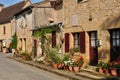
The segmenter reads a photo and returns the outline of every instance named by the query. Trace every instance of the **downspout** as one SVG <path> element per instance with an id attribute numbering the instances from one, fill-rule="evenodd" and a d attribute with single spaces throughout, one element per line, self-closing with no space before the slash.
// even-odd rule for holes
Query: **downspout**
<path id="1" fill-rule="evenodd" d="M 35 55 L 34 54 L 34 50 L 33 52 L 34 48 L 34 42 L 33 31 L 32 32 L 32 59 L 34 59 Z M 31 8 L 32 12 L 32 29 L 33 29 L 35 24 L 34 23 L 34 18 L 35 20 L 34 15 L 34 8 Z"/>

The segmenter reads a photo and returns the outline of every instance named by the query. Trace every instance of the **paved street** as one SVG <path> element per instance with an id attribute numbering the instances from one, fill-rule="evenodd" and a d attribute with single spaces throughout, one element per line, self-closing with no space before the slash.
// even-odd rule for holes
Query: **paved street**
<path id="1" fill-rule="evenodd" d="M 3 55 L 1 52 L 0 55 L 0 80 L 69 80 L 67 79 L 54 74 L 47 72 L 31 66 L 20 63 L 6 57 L 6 55 Z"/>

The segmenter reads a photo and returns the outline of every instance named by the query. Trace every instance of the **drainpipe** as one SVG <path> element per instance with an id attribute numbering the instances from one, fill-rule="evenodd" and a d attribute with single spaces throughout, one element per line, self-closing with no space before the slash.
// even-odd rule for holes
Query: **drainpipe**
<path id="1" fill-rule="evenodd" d="M 32 31 L 32 59 L 34 59 L 35 55 L 34 54 L 34 50 L 33 52 L 34 48 L 34 41 L 33 32 L 35 31 Z M 35 17 L 34 19 L 34 14 L 35 8 L 31 8 L 32 12 L 31 15 L 32 13 L 32 27 L 31 28 L 33 29 L 35 24 L 34 21 Z"/>

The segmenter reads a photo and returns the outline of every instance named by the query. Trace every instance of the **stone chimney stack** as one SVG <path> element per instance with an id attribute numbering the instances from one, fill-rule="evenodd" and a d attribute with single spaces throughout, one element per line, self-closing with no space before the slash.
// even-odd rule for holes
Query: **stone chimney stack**
<path id="1" fill-rule="evenodd" d="M 0 12 L 4 7 L 4 5 L 2 4 L 0 4 Z"/>

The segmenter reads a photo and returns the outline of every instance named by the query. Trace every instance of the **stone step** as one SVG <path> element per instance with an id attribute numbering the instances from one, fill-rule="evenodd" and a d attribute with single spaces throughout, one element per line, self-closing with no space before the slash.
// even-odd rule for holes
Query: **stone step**
<path id="1" fill-rule="evenodd" d="M 79 72 L 81 73 L 76 73 L 77 76 L 81 76 L 89 78 L 95 80 L 102 80 L 106 78 L 103 76 L 98 76 L 91 74 L 87 72 Z"/>
<path id="2" fill-rule="evenodd" d="M 94 70 L 90 69 L 81 69 L 81 72 L 84 72 L 89 73 L 96 76 L 105 76 L 105 75 L 98 72 Z"/>

